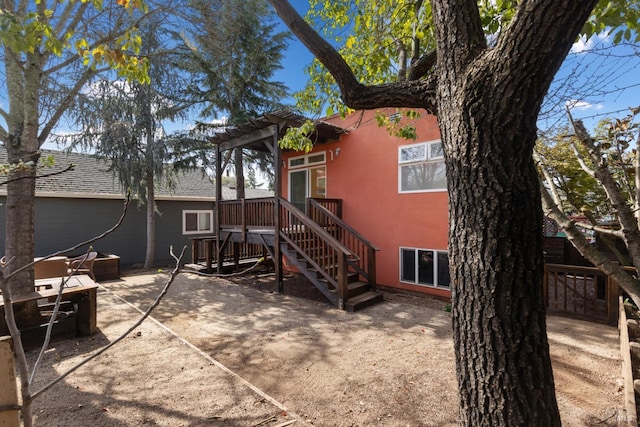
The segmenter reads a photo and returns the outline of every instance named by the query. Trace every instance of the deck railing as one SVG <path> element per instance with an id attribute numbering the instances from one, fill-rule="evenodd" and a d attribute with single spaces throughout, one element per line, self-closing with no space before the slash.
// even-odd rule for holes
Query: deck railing
<path id="1" fill-rule="evenodd" d="M 201 237 L 196 237 L 192 238 L 192 263 L 197 264 L 203 262 L 207 270 L 211 269 L 213 264 L 217 264 L 218 260 L 216 252 L 216 237 L 210 236 L 205 236 Z M 222 262 L 227 263 L 250 259 L 257 259 L 265 256 L 265 251 L 262 244 L 239 242 L 226 245 L 223 251 Z"/>
<path id="2" fill-rule="evenodd" d="M 311 208 L 312 203 L 323 207 L 342 220 L 342 199 L 315 198 L 307 198 L 307 213 L 309 213 Z"/>
<path id="3" fill-rule="evenodd" d="M 558 264 L 545 264 L 544 282 L 544 289 L 545 301 L 550 312 L 564 313 L 580 317 L 612 324 L 616 324 L 618 313 L 618 283 L 612 278 L 596 268 L 590 267 L 574 266 Z"/>
<path id="4" fill-rule="evenodd" d="M 376 253 L 379 249 L 353 228 L 347 224 L 334 212 L 328 209 L 322 199 L 307 199 L 307 215 L 353 253 L 358 260 L 350 264 L 358 274 L 360 274 L 373 290 L 376 286 Z"/>
<path id="5" fill-rule="evenodd" d="M 348 296 L 347 277 L 348 264 L 357 261 L 357 256 L 327 232 L 320 226 L 286 200 L 280 198 L 280 211 L 281 237 L 288 245 L 296 250 L 326 281 L 329 289 L 335 289 L 339 299 L 339 307 L 347 301 Z"/>
<path id="6" fill-rule="evenodd" d="M 243 199 L 238 200 L 220 201 L 221 210 L 220 223 L 223 228 L 236 228 L 244 230 L 250 227 L 254 228 L 265 227 L 274 227 L 274 213 L 275 199 L 271 197 L 269 198 Z"/>

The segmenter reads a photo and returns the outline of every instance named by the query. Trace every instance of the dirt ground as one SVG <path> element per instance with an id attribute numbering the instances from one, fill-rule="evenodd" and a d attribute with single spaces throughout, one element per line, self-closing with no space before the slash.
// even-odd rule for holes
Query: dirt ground
<path id="1" fill-rule="evenodd" d="M 130 426 L 147 425 L 170 426 L 457 426 L 458 406 L 450 316 L 441 301 L 387 294 L 385 302 L 356 313 L 348 313 L 332 308 L 306 281 L 289 277 L 284 296 L 273 293 L 273 275 L 265 273 L 229 280 L 181 274 L 153 315 L 155 321 L 148 321 L 111 350 L 75 372 L 36 400 L 34 412 L 38 426 Z M 623 395 L 619 387 L 620 366 L 617 330 L 609 326 L 549 316 L 548 327 L 558 400 L 564 426 L 614 426 Z M 53 343 L 37 379 L 40 385 L 125 331 L 154 299 L 169 275 L 161 272 L 139 272 L 104 284 L 98 295 L 98 335 Z"/>

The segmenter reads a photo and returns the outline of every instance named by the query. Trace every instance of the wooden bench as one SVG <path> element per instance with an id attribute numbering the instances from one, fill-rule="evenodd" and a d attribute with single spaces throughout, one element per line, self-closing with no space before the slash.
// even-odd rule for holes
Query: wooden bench
<path id="1" fill-rule="evenodd" d="M 97 293 L 98 285 L 87 275 L 78 275 L 69 277 L 62 293 L 62 301 L 67 301 L 77 304 L 77 335 L 93 335 L 97 330 Z M 35 291 L 28 294 L 13 297 L 13 304 L 17 304 L 32 301 L 44 302 L 49 303 L 55 301 L 61 281 L 60 277 L 56 278 L 42 279 L 35 281 Z M 5 329 L 4 320 L 4 302 L 0 297 L 0 321 L 2 324 L 0 329 Z"/>

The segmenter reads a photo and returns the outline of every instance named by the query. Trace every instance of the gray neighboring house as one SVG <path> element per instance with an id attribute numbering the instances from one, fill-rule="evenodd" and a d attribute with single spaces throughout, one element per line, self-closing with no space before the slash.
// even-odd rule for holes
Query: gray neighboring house
<path id="1" fill-rule="evenodd" d="M 98 235 L 110 228 L 116 223 L 122 212 L 124 196 L 118 181 L 103 161 L 87 154 L 43 150 L 43 157 L 52 154 L 56 164 L 53 168 L 41 170 L 40 175 L 63 169 L 74 163 L 75 169 L 59 175 L 38 179 L 36 183 L 35 220 L 35 256 L 43 256 L 69 247 Z M 163 187 L 156 188 L 156 203 L 159 213 L 156 217 L 156 266 L 170 266 L 173 260 L 169 253 L 171 245 L 178 254 L 183 246 L 188 246 L 183 262 L 191 262 L 191 237 L 212 234 L 215 194 L 215 187 L 208 176 L 198 171 L 177 172 L 176 188 L 170 191 Z M 125 267 L 144 263 L 146 250 L 146 207 L 132 199 L 122 225 L 111 234 L 92 244 L 95 250 L 120 256 L 120 265 Z M 6 186 L 0 186 L 0 223 L 6 224 Z M 268 191 L 247 189 L 247 197 L 268 197 L 274 194 Z M 4 254 L 5 228 L 3 224 L 0 228 L 0 254 Z M 235 199 L 235 190 L 224 189 L 223 198 Z M 0 163 L 7 163 L 6 150 L 0 145 Z"/>

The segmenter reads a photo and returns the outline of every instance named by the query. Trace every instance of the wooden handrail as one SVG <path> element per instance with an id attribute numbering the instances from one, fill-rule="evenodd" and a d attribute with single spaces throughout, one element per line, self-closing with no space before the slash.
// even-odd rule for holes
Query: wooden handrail
<path id="1" fill-rule="evenodd" d="M 326 208 L 322 204 L 318 203 L 316 199 L 309 199 L 310 204 L 317 209 L 337 223 L 351 234 L 361 241 L 366 245 L 377 251 L 381 250 L 377 247 L 356 230 L 348 224 L 346 223 L 339 217 Z"/>
<path id="2" fill-rule="evenodd" d="M 342 199 L 326 198 L 307 198 L 307 203 L 310 203 L 311 200 L 315 201 L 318 204 L 322 206 L 328 210 L 342 220 Z M 329 206 L 334 206 L 335 210 L 330 209 Z"/>
<path id="3" fill-rule="evenodd" d="M 236 227 L 245 232 L 250 227 L 274 227 L 274 211 L 275 200 L 272 196 L 267 198 L 243 199 L 223 201 L 220 202 L 221 212 L 220 224 L 222 228 Z"/>
<path id="4" fill-rule="evenodd" d="M 281 206 L 286 207 L 288 212 L 297 218 L 304 226 L 308 227 L 316 233 L 322 236 L 325 241 L 329 243 L 332 247 L 348 256 L 351 256 L 355 259 L 359 258 L 352 251 L 328 233 L 320 226 L 299 210 L 292 204 L 285 199 L 281 198 L 280 199 Z"/>
<path id="5" fill-rule="evenodd" d="M 358 274 L 362 275 L 372 289 L 375 289 L 377 284 L 375 254 L 379 249 L 356 230 L 324 206 L 317 199 L 308 199 L 307 203 L 309 217 L 314 220 L 319 222 L 321 226 L 325 226 L 330 229 L 335 228 L 336 238 L 347 247 L 350 251 L 358 256 L 359 262 L 351 262 L 350 265 L 356 270 Z"/>
<path id="6" fill-rule="evenodd" d="M 337 293 L 338 299 L 338 307 L 343 310 L 348 297 L 348 264 L 358 261 L 358 256 L 316 223 L 286 200 L 280 199 L 281 214 L 280 218 L 281 222 L 279 233 L 280 237 L 299 254 L 326 280 L 329 286 L 329 291 L 333 287 Z"/>

